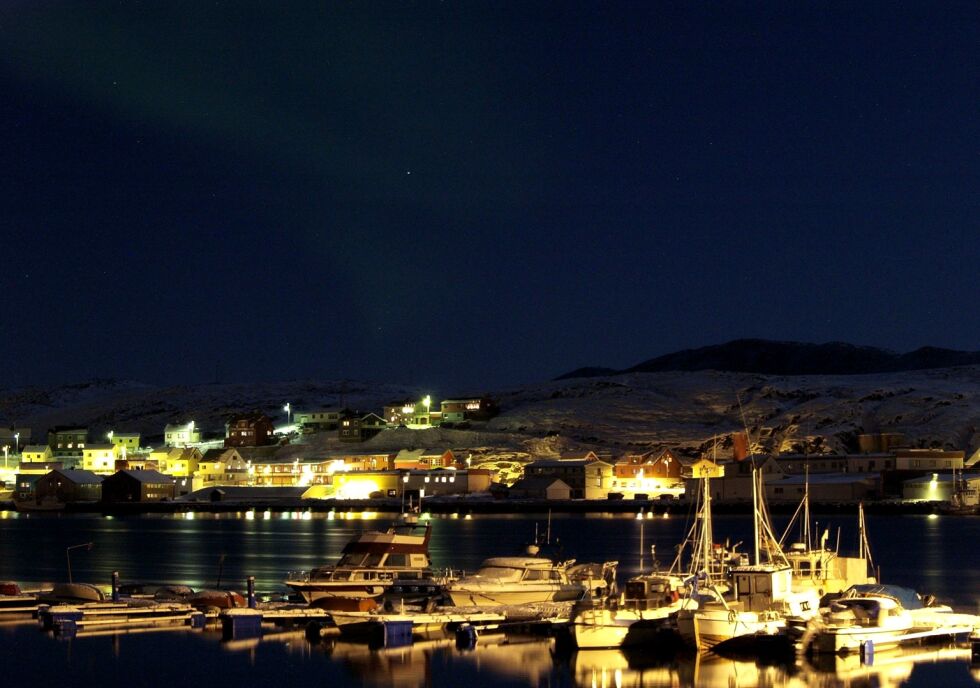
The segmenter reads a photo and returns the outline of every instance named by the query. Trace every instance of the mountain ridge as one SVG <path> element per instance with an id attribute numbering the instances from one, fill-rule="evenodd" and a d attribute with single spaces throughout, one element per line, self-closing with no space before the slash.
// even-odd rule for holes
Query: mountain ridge
<path id="1" fill-rule="evenodd" d="M 732 340 L 726 343 L 682 350 L 662 355 L 621 370 L 592 366 L 582 367 L 553 378 L 559 380 L 638 373 L 711 370 L 769 375 L 853 375 L 887 373 L 955 367 L 980 364 L 980 352 L 966 352 L 925 345 L 911 352 L 901 353 L 882 348 L 856 345 L 843 342 L 811 343 L 748 338 Z"/>

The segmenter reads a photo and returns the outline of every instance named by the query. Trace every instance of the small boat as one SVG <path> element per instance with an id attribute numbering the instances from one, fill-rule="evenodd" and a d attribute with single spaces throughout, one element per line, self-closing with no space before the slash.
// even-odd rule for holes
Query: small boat
<path id="1" fill-rule="evenodd" d="M 337 564 L 318 567 L 306 572 L 289 573 L 285 584 L 301 595 L 308 604 L 321 608 L 354 611 L 367 611 L 378 606 L 386 593 L 394 586 L 402 593 L 412 593 L 412 582 L 417 582 L 417 589 L 432 589 L 424 583 L 437 579 L 430 566 L 429 551 L 430 529 L 428 525 L 419 525 L 417 517 L 410 516 L 383 532 L 374 531 L 361 533 L 346 545 Z"/>
<path id="2" fill-rule="evenodd" d="M 27 593 L 23 592 L 18 584 L 14 582 L 4 581 L 0 583 L 0 614 L 18 613 L 37 608 L 38 601 L 38 595 L 35 593 Z"/>
<path id="3" fill-rule="evenodd" d="M 58 583 L 53 585 L 52 589 L 39 594 L 38 601 L 44 604 L 70 604 L 100 602 L 106 601 L 107 597 L 101 588 L 93 584 L 83 583 Z"/>
<path id="4" fill-rule="evenodd" d="M 580 600 L 587 595 L 588 587 L 583 580 L 574 580 L 569 577 L 569 569 L 574 564 L 574 560 L 557 562 L 545 557 L 536 556 L 539 548 L 532 545 L 528 550 L 528 556 L 506 557 L 495 557 L 486 559 L 475 573 L 448 584 L 446 591 L 453 605 L 459 607 L 494 607 L 535 603 L 560 602 Z"/>
<path id="5" fill-rule="evenodd" d="M 930 600 L 923 600 L 914 590 L 892 585 L 856 585 L 830 604 L 830 608 L 809 623 L 800 642 L 801 648 L 807 654 L 844 654 L 866 652 L 870 646 L 876 649 L 887 649 L 906 644 L 918 643 L 926 639 L 952 638 L 967 636 L 980 630 L 980 616 L 954 613 L 949 606 L 929 604 Z"/>
<path id="6" fill-rule="evenodd" d="M 242 608 L 246 607 L 246 600 L 240 593 L 226 590 L 201 590 L 183 598 L 184 602 L 200 610 L 213 609 L 225 609 Z"/>

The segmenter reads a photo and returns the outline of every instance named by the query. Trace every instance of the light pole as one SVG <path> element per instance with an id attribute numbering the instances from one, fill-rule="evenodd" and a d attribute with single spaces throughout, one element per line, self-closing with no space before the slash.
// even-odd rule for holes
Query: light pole
<path id="1" fill-rule="evenodd" d="M 85 548 L 90 551 L 95 544 L 91 542 L 70 546 L 66 548 L 66 553 L 68 572 L 69 583 L 72 583 L 72 574 L 70 558 L 70 551 L 74 549 Z"/>
<path id="2" fill-rule="evenodd" d="M 14 433 L 15 441 L 15 454 L 19 454 L 19 440 L 20 434 L 21 433 L 18 432 Z"/>
<path id="3" fill-rule="evenodd" d="M 4 466 L 6 470 L 8 467 L 8 461 L 9 445 L 5 445 L 3 446 L 4 458 Z"/>
<path id="4" fill-rule="evenodd" d="M 287 425 L 289 425 L 291 421 L 291 404 L 288 402 L 283 406 L 283 410 L 286 412 L 287 416 Z"/>

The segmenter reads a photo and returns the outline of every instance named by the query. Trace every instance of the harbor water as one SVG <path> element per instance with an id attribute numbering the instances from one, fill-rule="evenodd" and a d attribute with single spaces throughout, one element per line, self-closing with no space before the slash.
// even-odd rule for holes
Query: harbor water
<path id="1" fill-rule="evenodd" d="M 976 686 L 980 675 L 966 648 L 917 648 L 880 658 L 869 668 L 852 657 L 815 666 L 768 666 L 710 658 L 682 657 L 663 663 L 642 651 L 573 651 L 551 637 L 483 636 L 472 650 L 459 650 L 450 638 L 420 641 L 408 647 L 380 650 L 341 641 L 308 642 L 301 631 L 282 633 L 259 640 L 222 642 L 216 634 L 185 631 L 119 634 L 56 640 L 25 623 L 6 623 L 0 627 L 8 686 L 34 684 L 40 675 L 73 685 L 128 686 L 180 686 L 198 676 L 212 686 L 307 685 L 451 686 L 458 685 L 555 686 L 812 685 Z M 284 592 L 285 573 L 334 561 L 345 544 L 360 531 L 386 528 L 394 515 L 252 511 L 237 513 L 128 516 L 20 514 L 0 511 L 0 580 L 40 583 L 66 581 L 69 559 L 74 580 L 107 584 L 114 570 L 126 581 L 182 583 L 197 588 L 230 587 L 243 590 L 245 577 L 254 575 L 259 592 Z M 582 562 L 618 560 L 620 581 L 658 563 L 668 565 L 689 524 L 684 513 L 664 519 L 605 514 L 579 515 L 433 516 L 430 552 L 434 567 L 474 570 L 485 557 L 518 553 L 530 540 L 551 541 L 545 546 L 553 555 Z M 872 556 L 883 581 L 914 588 L 964 611 L 980 613 L 980 518 L 928 515 L 868 516 Z M 851 514 L 817 514 L 817 533 L 827 532 L 829 545 L 846 555 L 857 550 L 856 517 Z M 723 515 L 715 517 L 716 540 L 751 543 L 751 517 Z M 92 549 L 68 547 L 91 542 Z"/>

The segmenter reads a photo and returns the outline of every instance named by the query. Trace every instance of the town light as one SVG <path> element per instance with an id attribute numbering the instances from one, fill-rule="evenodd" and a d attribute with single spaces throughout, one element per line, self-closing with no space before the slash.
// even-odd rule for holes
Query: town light
<path id="1" fill-rule="evenodd" d="M 283 407 L 283 411 L 285 411 L 287 415 L 287 426 L 291 421 L 291 405 L 288 401 Z"/>
<path id="2" fill-rule="evenodd" d="M 106 435 L 111 444 L 114 434 L 114 431 L 110 430 L 111 431 L 108 431 Z"/>
<path id="3" fill-rule="evenodd" d="M 18 432 L 14 433 L 15 441 L 15 454 L 20 452 L 19 451 L 19 440 L 20 434 L 21 433 Z"/>
<path id="4" fill-rule="evenodd" d="M 427 396 L 423 399 L 423 405 L 425 406 L 427 413 L 429 409 L 431 404 L 431 398 L 429 395 L 425 395 Z"/>
<path id="5" fill-rule="evenodd" d="M 8 459 L 9 445 L 5 445 L 4 447 L 3 445 L 4 459 L 4 466 L 6 470 L 8 467 Z"/>

